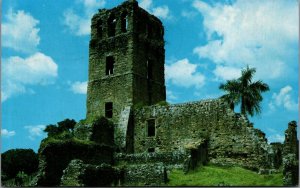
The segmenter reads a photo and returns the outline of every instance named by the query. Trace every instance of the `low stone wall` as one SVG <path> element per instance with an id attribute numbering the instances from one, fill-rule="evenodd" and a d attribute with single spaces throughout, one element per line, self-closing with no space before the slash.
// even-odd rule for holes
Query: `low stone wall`
<path id="1" fill-rule="evenodd" d="M 165 184 L 167 181 L 167 172 L 165 167 L 163 163 L 160 163 L 156 162 L 158 163 L 141 164 L 131 165 L 127 165 L 125 169 L 124 176 L 124 181 L 125 181 L 124 185 L 131 186 L 129 185 L 140 186 L 157 186 Z"/>
<path id="2" fill-rule="evenodd" d="M 117 153 L 114 155 L 114 159 L 117 165 L 118 164 L 137 164 L 154 163 L 158 162 L 158 161 L 163 163 L 166 165 L 172 165 L 183 164 L 188 157 L 188 155 L 186 152 L 182 152 L 178 151 L 179 152 L 173 152 L 153 153 L 145 153 L 131 154 Z"/>
<path id="3" fill-rule="evenodd" d="M 84 164 L 82 160 L 75 159 L 70 162 L 68 166 L 63 172 L 63 177 L 62 175 L 60 186 L 83 186 L 87 187 L 104 186 L 112 186 L 121 185 L 120 178 L 120 170 L 111 166 L 111 165 L 106 164 L 92 165 L 88 164 Z"/>

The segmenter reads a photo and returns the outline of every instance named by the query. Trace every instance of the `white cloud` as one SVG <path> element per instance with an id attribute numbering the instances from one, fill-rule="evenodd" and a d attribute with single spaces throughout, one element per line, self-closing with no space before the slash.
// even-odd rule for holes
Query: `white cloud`
<path id="1" fill-rule="evenodd" d="M 2 136 L 7 138 L 10 137 L 14 136 L 16 133 L 15 131 L 9 131 L 6 129 L 1 129 L 1 134 Z"/>
<path id="2" fill-rule="evenodd" d="M 153 9 L 153 13 L 154 15 L 163 19 L 167 19 L 169 16 L 169 11 L 170 13 L 168 6 L 162 6 L 154 8 Z"/>
<path id="3" fill-rule="evenodd" d="M 38 33 L 40 29 L 36 26 L 39 24 L 39 21 L 37 20 L 28 13 L 22 10 L 15 11 L 11 9 L 9 9 L 9 10 L 5 16 L 4 15 L 5 21 L 1 24 L 2 30 L 2 43 L 3 47 L 6 47 L 14 49 L 13 50 L 25 53 L 31 53 L 37 51 L 37 47 L 40 41 L 40 37 L 39 37 Z"/>
<path id="4" fill-rule="evenodd" d="M 228 67 L 220 65 L 219 64 L 213 72 L 215 75 L 217 79 L 224 80 L 228 80 L 235 79 L 241 76 L 241 70 L 237 68 L 232 67 Z"/>
<path id="5" fill-rule="evenodd" d="M 288 86 L 283 87 L 277 95 L 277 93 L 273 93 L 272 100 L 273 98 L 273 101 L 269 103 L 269 108 L 272 110 L 274 110 L 276 106 L 277 107 L 283 106 L 285 109 L 290 110 L 297 110 L 298 108 L 298 103 L 293 100 L 291 94 L 290 94 L 293 90 L 291 86 L 288 85 Z"/>
<path id="6" fill-rule="evenodd" d="M 200 56 L 198 57 L 211 59 L 214 63 L 225 66 L 230 67 L 244 68 L 246 64 L 257 68 L 257 75 L 259 79 L 274 79 L 288 75 L 295 75 L 288 73 L 296 71 L 298 63 L 296 59 L 298 51 L 296 47 L 298 40 L 298 5 L 297 1 L 292 1 L 278 0 L 274 1 L 264 0 L 253 0 L 251 1 L 237 0 L 233 5 L 216 3 L 211 5 L 199 0 L 195 0 L 193 6 L 203 15 L 204 19 L 203 23 L 207 36 L 208 44 L 195 47 L 194 52 Z"/>
<path id="7" fill-rule="evenodd" d="M 87 87 L 88 83 L 86 82 L 76 82 L 71 85 L 71 90 L 76 94 L 86 94 L 87 92 Z"/>
<path id="8" fill-rule="evenodd" d="M 68 28 L 71 32 L 72 33 L 78 36 L 89 35 L 90 33 L 91 20 L 92 16 L 96 13 L 98 9 L 103 7 L 105 4 L 105 0 L 78 0 L 77 2 L 83 13 L 83 16 L 80 16 L 79 12 L 75 12 L 74 9 L 68 9 L 64 11 L 63 16 L 64 17 L 63 24 L 68 27 Z"/>
<path id="9" fill-rule="evenodd" d="M 35 138 L 45 136 L 45 133 L 42 131 L 44 130 L 46 126 L 44 125 L 38 125 L 34 126 L 27 126 L 23 127 L 27 130 L 28 130 L 29 134 L 28 138 L 32 140 L 35 140 Z"/>
<path id="10" fill-rule="evenodd" d="M 94 11 L 104 6 L 106 2 L 104 1 L 106 0 L 79 0 L 79 2 L 83 4 L 85 8 L 85 12 L 90 15 L 94 14 L 96 12 Z"/>
<path id="11" fill-rule="evenodd" d="M 152 6 L 152 2 L 153 4 L 152 0 L 142 0 L 139 2 L 139 6 L 143 8 L 144 9 L 149 11 Z"/>
<path id="12" fill-rule="evenodd" d="M 139 6 L 146 10 L 152 14 L 163 19 L 170 19 L 171 17 L 169 7 L 165 5 L 155 7 L 153 4 L 152 0 L 142 0 L 139 2 Z"/>
<path id="13" fill-rule="evenodd" d="M 189 87 L 194 86 L 197 88 L 199 88 L 204 85 L 205 79 L 205 78 L 202 74 L 198 73 L 196 69 L 197 69 L 198 65 L 194 64 L 191 64 L 188 59 L 182 59 L 170 65 L 166 65 L 165 70 L 166 68 L 166 80 L 175 85 L 184 87 L 188 88 Z"/>
<path id="14" fill-rule="evenodd" d="M 45 55 L 39 52 L 29 57 L 24 59 L 20 57 L 16 56 L 8 58 L 3 60 L 2 66 L 3 70 L 2 91 L 1 90 L 2 99 L 1 97 L 2 102 L 6 100 L 10 97 L 14 95 L 28 92 L 32 93 L 33 91 L 30 89 L 26 88 L 26 86 L 33 85 L 43 85 L 52 84 L 57 76 L 57 71 L 58 67 L 51 57 Z"/>
<path id="15" fill-rule="evenodd" d="M 274 135 L 269 135 L 271 136 L 267 137 L 268 142 L 270 143 L 275 142 L 279 142 L 283 143 L 283 142 L 285 138 L 283 135 L 279 134 L 272 134 Z"/>

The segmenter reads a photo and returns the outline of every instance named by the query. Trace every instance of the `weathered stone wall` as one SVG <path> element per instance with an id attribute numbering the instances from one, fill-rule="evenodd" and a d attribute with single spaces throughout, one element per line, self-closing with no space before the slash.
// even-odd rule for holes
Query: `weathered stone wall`
<path id="1" fill-rule="evenodd" d="M 155 163 L 141 164 L 131 165 L 127 165 L 125 169 L 124 176 L 124 185 L 127 186 L 133 185 L 135 186 L 139 185 L 140 186 L 157 186 L 165 184 L 167 181 L 167 174 L 166 169 L 163 163 L 157 162 Z"/>
<path id="2" fill-rule="evenodd" d="M 252 124 L 245 117 L 233 112 L 226 103 L 221 100 L 218 99 L 214 100 L 206 100 L 198 102 L 161 106 L 157 105 L 140 108 L 134 111 L 134 153 L 147 152 L 149 148 L 155 148 L 155 152 L 164 152 L 180 150 L 184 150 L 190 144 L 198 141 L 204 138 L 208 140 L 208 156 L 210 161 L 214 163 L 227 164 L 236 164 L 257 170 L 260 168 L 270 168 L 271 164 L 269 153 L 272 149 L 267 143 L 264 133 L 257 129 L 253 128 Z M 147 123 L 149 119 L 155 119 L 155 136 L 148 137 L 147 132 Z"/>
<path id="3" fill-rule="evenodd" d="M 179 168 L 183 169 L 184 167 L 183 165 L 188 158 L 189 158 L 189 154 L 186 152 L 175 151 L 177 152 L 173 152 L 153 153 L 141 153 L 133 154 L 117 153 L 114 155 L 114 159 L 116 163 L 116 165 L 124 165 L 139 164 L 152 163 L 161 162 L 170 169 L 171 168 L 175 166 L 178 166 L 175 168 Z"/>
<path id="4" fill-rule="evenodd" d="M 66 169 L 70 161 L 74 159 L 80 159 L 86 163 L 95 165 L 104 163 L 109 164 L 113 164 L 113 156 L 114 148 L 98 144 L 88 143 L 69 140 L 71 141 L 64 141 L 54 142 L 48 143 L 45 147 L 40 149 L 39 154 L 39 171 L 37 177 L 35 181 L 34 186 L 58 186 L 60 183 L 60 179 L 63 174 L 63 170 Z"/>
<path id="5" fill-rule="evenodd" d="M 278 142 L 274 142 L 276 143 L 272 143 L 270 144 L 273 150 L 273 166 L 275 169 L 279 169 L 282 165 L 282 156 L 283 148 L 283 144 Z"/>
<path id="6" fill-rule="evenodd" d="M 87 117 L 100 116 L 105 116 L 105 102 L 113 102 L 113 114 L 112 121 L 117 125 L 121 111 L 126 108 L 124 107 L 138 104 L 143 105 L 155 104 L 160 101 L 164 101 L 166 98 L 164 78 L 164 39 L 163 41 L 164 30 L 162 24 L 159 19 L 151 15 L 139 7 L 136 1 L 126 1 L 121 5 L 109 10 L 103 9 L 92 18 L 91 35 L 89 58 L 89 78 L 87 98 Z M 106 60 L 108 56 L 112 56 L 114 60 L 113 74 L 106 75 Z M 115 32 L 111 31 L 114 27 Z"/>
<path id="7" fill-rule="evenodd" d="M 63 177 L 62 175 L 60 186 L 70 186 L 74 187 L 76 186 L 93 187 L 106 186 L 121 185 L 121 183 L 120 170 L 111 166 L 112 165 L 106 164 L 102 164 L 96 165 L 86 164 L 81 160 L 77 160 L 77 159 L 71 161 L 68 166 L 63 172 Z"/>
<path id="8" fill-rule="evenodd" d="M 295 186 L 299 185 L 299 142 L 297 138 L 297 125 L 296 121 L 293 121 L 288 124 L 288 128 L 285 132 L 285 140 L 283 146 L 283 173 L 284 177 L 283 179 L 284 185 L 289 186 Z"/>

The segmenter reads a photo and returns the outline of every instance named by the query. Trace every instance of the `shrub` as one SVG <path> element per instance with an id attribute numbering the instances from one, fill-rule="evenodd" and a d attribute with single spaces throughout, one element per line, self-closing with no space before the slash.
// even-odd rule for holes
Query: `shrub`
<path id="1" fill-rule="evenodd" d="M 22 171 L 27 174 L 31 174 L 37 171 L 38 167 L 38 155 L 31 149 L 14 149 L 6 151 L 2 154 L 1 159 L 2 157 L 1 163 L 2 167 L 2 171 L 7 177 L 6 176 L 7 179 L 17 177 L 15 176 L 19 173 L 18 172 Z"/>

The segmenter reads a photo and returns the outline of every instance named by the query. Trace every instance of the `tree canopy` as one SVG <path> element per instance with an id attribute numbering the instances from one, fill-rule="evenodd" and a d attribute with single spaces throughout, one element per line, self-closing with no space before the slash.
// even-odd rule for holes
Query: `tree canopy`
<path id="1" fill-rule="evenodd" d="M 47 125 L 45 129 L 43 129 L 45 130 L 43 131 L 48 133 L 48 137 L 50 137 L 58 135 L 61 133 L 66 132 L 72 132 L 76 124 L 76 121 L 72 119 L 70 120 L 71 119 L 66 119 L 62 121 L 57 123 L 57 125 L 52 125 L 54 124 Z"/>
<path id="2" fill-rule="evenodd" d="M 2 153 L 1 158 L 1 171 L 6 175 L 8 179 L 10 178 L 14 178 L 18 173 L 22 171 L 27 174 L 32 174 L 32 173 L 37 171 L 38 167 L 38 155 L 31 149 L 12 149 Z"/>

